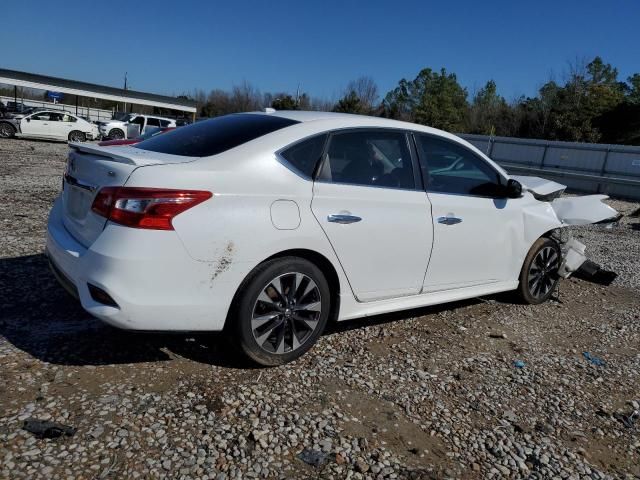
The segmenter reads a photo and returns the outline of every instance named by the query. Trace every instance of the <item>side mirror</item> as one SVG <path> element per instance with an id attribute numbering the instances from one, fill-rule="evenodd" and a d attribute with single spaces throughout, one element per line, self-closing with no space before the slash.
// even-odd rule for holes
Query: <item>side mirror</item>
<path id="1" fill-rule="evenodd" d="M 518 198 L 522 197 L 522 184 L 514 179 L 509 179 L 505 187 L 505 191 L 507 198 Z"/>
<path id="2" fill-rule="evenodd" d="M 31 120 L 28 116 L 25 120 L 28 122 L 32 121 Z"/>

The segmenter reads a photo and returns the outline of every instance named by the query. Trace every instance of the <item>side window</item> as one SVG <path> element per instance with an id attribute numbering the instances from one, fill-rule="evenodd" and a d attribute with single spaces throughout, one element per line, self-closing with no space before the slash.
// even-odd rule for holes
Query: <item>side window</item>
<path id="1" fill-rule="evenodd" d="M 158 127 L 158 128 L 161 126 L 160 121 L 159 119 L 155 118 L 148 118 L 147 121 L 147 126 Z"/>
<path id="2" fill-rule="evenodd" d="M 49 116 L 49 121 L 62 121 L 63 115 L 59 113 L 55 113 L 51 112 Z"/>
<path id="3" fill-rule="evenodd" d="M 32 120 L 49 121 L 50 117 L 50 113 L 48 112 L 41 112 L 33 114 L 29 117 L 26 117 Z"/>
<path id="4" fill-rule="evenodd" d="M 161 127 L 164 128 L 169 127 L 169 126 L 171 122 L 167 120 L 159 120 L 160 124 Z"/>
<path id="5" fill-rule="evenodd" d="M 141 130 L 144 125 L 144 117 L 138 116 L 136 117 L 129 122 L 135 124 L 141 125 L 140 126 L 141 128 Z"/>
<path id="6" fill-rule="evenodd" d="M 380 187 L 411 189 L 415 189 L 415 182 L 411 156 L 405 133 L 401 131 L 381 130 L 366 130 L 332 134 L 319 179 L 331 182 Z"/>
<path id="7" fill-rule="evenodd" d="M 320 135 L 300 142 L 282 151 L 281 156 L 297 171 L 307 177 L 312 178 L 317 164 L 320 158 L 328 135 Z"/>
<path id="8" fill-rule="evenodd" d="M 63 121 L 66 122 L 70 122 L 72 123 L 77 121 L 77 118 L 72 116 L 68 114 L 64 114 L 63 117 Z"/>
<path id="9" fill-rule="evenodd" d="M 494 196 L 500 183 L 499 173 L 474 153 L 463 146 L 447 140 L 419 134 L 416 136 L 423 177 L 427 186 L 426 190 L 431 192 L 483 196 Z"/>

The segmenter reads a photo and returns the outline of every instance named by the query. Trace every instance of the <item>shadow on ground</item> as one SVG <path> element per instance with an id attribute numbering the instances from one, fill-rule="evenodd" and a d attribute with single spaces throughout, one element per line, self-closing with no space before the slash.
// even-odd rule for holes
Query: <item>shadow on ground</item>
<path id="1" fill-rule="evenodd" d="M 0 335 L 17 348 L 42 361 L 64 365 L 106 365 L 164 361 L 170 360 L 176 355 L 206 364 L 245 369 L 256 368 L 239 354 L 225 335 L 220 333 L 204 334 L 167 334 L 125 331 L 113 328 L 92 317 L 83 310 L 78 302 L 59 285 L 50 271 L 45 255 L 31 255 L 21 257 L 0 259 L 0 289 L 2 296 L 0 303 Z M 363 327 L 417 317 L 476 303 L 477 299 L 462 302 L 386 314 L 330 325 L 324 333 L 329 335 Z"/>

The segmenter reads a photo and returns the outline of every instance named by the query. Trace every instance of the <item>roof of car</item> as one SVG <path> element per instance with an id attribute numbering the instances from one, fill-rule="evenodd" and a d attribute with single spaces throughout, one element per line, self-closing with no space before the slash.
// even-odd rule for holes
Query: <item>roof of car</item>
<path id="1" fill-rule="evenodd" d="M 340 124 L 341 128 L 362 127 L 374 127 L 403 129 L 413 131 L 422 132 L 449 139 L 462 144 L 474 151 L 480 154 L 489 160 L 495 168 L 499 170 L 503 175 L 508 176 L 505 170 L 487 157 L 476 147 L 467 141 L 449 132 L 423 125 L 402 121 L 384 118 L 363 115 L 331 112 L 313 111 L 276 111 L 268 110 L 261 112 L 250 112 L 252 113 L 285 118 L 302 123 L 315 122 L 333 122 Z"/>
<path id="2" fill-rule="evenodd" d="M 409 122 L 365 115 L 318 111 L 268 111 L 266 112 L 256 112 L 264 115 L 275 116 L 286 118 L 300 122 L 325 121 L 332 120 L 355 124 L 353 125 L 362 124 L 368 126 L 375 126 L 393 128 L 401 128 L 434 133 L 446 136 L 452 136 L 449 132 L 444 131 L 430 127 Z"/>

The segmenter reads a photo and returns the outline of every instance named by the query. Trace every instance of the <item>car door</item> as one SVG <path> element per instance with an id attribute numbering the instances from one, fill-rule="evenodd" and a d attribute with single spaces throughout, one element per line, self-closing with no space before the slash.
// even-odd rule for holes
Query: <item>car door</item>
<path id="1" fill-rule="evenodd" d="M 147 117 L 147 122 L 145 128 L 145 133 L 153 132 L 159 130 L 161 126 L 160 121 L 159 119 L 151 117 L 149 117 L 148 119 Z"/>
<path id="2" fill-rule="evenodd" d="M 442 137 L 415 133 L 416 144 L 427 192 L 431 203 L 434 233 L 434 245 L 424 284 L 425 292 L 467 287 L 507 281 L 512 279 L 512 259 L 520 253 L 515 250 L 521 241 L 522 231 L 522 199 L 506 199 L 504 194 L 506 179 L 484 159 L 462 144 Z"/>
<path id="3" fill-rule="evenodd" d="M 49 126 L 50 112 L 37 112 L 27 116 L 20 120 L 20 128 L 22 135 L 29 136 L 46 137 L 49 133 Z"/>
<path id="4" fill-rule="evenodd" d="M 60 115 L 60 120 L 57 125 L 57 131 L 60 137 L 64 139 L 68 139 L 70 131 L 77 130 L 85 131 L 85 129 L 77 125 L 78 120 L 75 116 L 65 113 Z"/>
<path id="5" fill-rule="evenodd" d="M 330 135 L 318 174 L 313 187 L 312 211 L 331 244 L 345 272 L 356 298 L 361 302 L 416 294 L 420 293 L 433 241 L 429 199 L 421 186 L 416 159 L 412 153 L 408 134 L 403 131 L 386 129 L 356 129 L 337 132 Z"/>
<path id="6" fill-rule="evenodd" d="M 67 140 L 70 129 L 67 128 L 67 123 L 63 121 L 65 114 L 58 112 L 50 112 L 46 135 L 48 137 L 63 140 Z"/>
<path id="7" fill-rule="evenodd" d="M 145 117 L 141 116 L 138 116 L 132 119 L 131 119 L 129 123 L 133 125 L 138 125 L 139 129 L 137 133 L 130 135 L 129 129 L 128 128 L 127 134 L 127 138 L 134 138 L 144 133 L 145 123 Z"/>

